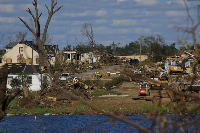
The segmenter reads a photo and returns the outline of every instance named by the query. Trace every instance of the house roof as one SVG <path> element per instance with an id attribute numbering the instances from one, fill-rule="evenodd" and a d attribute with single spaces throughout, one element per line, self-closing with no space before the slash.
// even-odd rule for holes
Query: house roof
<path id="1" fill-rule="evenodd" d="M 37 52 L 38 52 L 38 46 L 32 41 L 26 41 L 28 40 L 24 41 L 17 43 L 19 42 L 14 42 L 7 45 L 6 48 L 6 49 L 10 49 L 17 45 L 18 44 L 24 44 L 32 48 Z M 50 54 L 55 56 L 56 55 L 58 50 L 59 50 L 58 47 L 58 45 L 45 45 L 42 47 L 46 50 L 47 54 Z"/>
<path id="2" fill-rule="evenodd" d="M 18 44 L 24 44 L 32 48 L 33 46 L 33 48 L 37 53 L 38 51 L 38 46 L 33 43 L 35 42 L 31 41 L 25 41 L 21 42 L 15 42 L 11 43 L 6 46 L 6 49 L 10 49 L 17 45 Z"/>
<path id="3" fill-rule="evenodd" d="M 7 64 L 8 66 L 8 74 L 19 74 L 23 72 L 28 74 L 39 73 L 40 73 L 39 65 L 26 65 L 26 63 L 9 63 Z"/>
<path id="4" fill-rule="evenodd" d="M 41 72 L 39 66 L 40 65 L 26 65 L 25 68 L 24 73 L 32 74 L 35 73 L 40 73 Z"/>
<path id="5" fill-rule="evenodd" d="M 12 48 L 20 42 L 11 42 L 11 43 L 6 46 L 5 45 L 6 49 L 11 49 Z"/>
<path id="6" fill-rule="evenodd" d="M 0 57 L 2 54 L 3 56 L 6 51 L 5 49 L 4 49 L 0 49 Z"/>
<path id="7" fill-rule="evenodd" d="M 35 45 L 33 41 L 23 41 L 25 42 L 20 42 L 20 44 L 23 43 L 32 48 L 33 46 L 33 51 L 34 49 L 37 53 L 38 51 L 38 46 L 36 44 Z"/>
<path id="8" fill-rule="evenodd" d="M 8 65 L 8 74 L 19 74 L 24 71 L 25 65 L 26 67 L 26 63 L 10 63 L 6 64 Z"/>

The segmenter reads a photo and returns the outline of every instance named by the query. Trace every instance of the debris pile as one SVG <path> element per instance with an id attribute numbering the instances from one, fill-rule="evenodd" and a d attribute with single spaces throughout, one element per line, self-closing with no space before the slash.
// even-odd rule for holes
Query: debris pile
<path id="1" fill-rule="evenodd" d="M 108 65 L 120 65 L 122 62 L 119 57 L 116 57 L 112 54 L 105 54 L 101 56 L 100 61 L 102 63 Z"/>

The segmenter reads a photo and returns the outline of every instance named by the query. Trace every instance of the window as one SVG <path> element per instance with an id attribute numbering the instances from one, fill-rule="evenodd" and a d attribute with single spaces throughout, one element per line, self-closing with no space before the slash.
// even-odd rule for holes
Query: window
<path id="1" fill-rule="evenodd" d="M 19 53 L 23 53 L 23 47 L 19 47 Z"/>
<path id="2" fill-rule="evenodd" d="M 36 64 L 40 64 L 40 62 L 39 58 L 36 58 Z"/>
<path id="3" fill-rule="evenodd" d="M 6 58 L 6 63 L 12 63 L 12 59 L 10 58 Z"/>
<path id="4" fill-rule="evenodd" d="M 67 54 L 67 58 L 68 60 L 71 59 L 70 54 Z"/>
<path id="5" fill-rule="evenodd" d="M 77 56 L 77 60 L 80 60 L 80 57 L 79 59 L 80 55 L 78 53 Z"/>
<path id="6" fill-rule="evenodd" d="M 71 60 L 71 55 L 69 54 L 65 54 L 65 60 Z"/>

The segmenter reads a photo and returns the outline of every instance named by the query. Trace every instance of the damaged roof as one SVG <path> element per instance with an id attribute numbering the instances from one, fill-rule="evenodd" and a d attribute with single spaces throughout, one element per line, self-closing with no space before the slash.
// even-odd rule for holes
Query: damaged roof
<path id="1" fill-rule="evenodd" d="M 40 65 L 26 65 L 26 63 L 10 63 L 6 64 L 8 65 L 8 74 L 19 74 L 23 72 L 29 74 L 40 73 L 41 72 L 39 66 Z"/>

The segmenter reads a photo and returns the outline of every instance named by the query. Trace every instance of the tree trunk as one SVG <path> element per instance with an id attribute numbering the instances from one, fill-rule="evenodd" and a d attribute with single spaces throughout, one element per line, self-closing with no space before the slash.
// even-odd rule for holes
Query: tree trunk
<path id="1" fill-rule="evenodd" d="M 21 91 L 20 89 L 17 89 L 13 91 L 10 95 L 6 96 L 6 88 L 8 73 L 8 69 L 7 65 L 4 65 L 3 68 L 0 69 L 0 120 L 6 115 L 5 111 L 7 108 L 11 100 L 15 98 Z"/>
<path id="2" fill-rule="evenodd" d="M 28 92 L 26 84 L 23 88 L 24 96 L 26 98 L 28 98 Z"/>
<path id="3" fill-rule="evenodd" d="M 2 66 L 4 67 L 0 69 L 0 119 L 2 119 L 5 115 L 4 104 L 6 96 L 6 87 L 7 81 L 8 71 L 7 66 Z"/>

